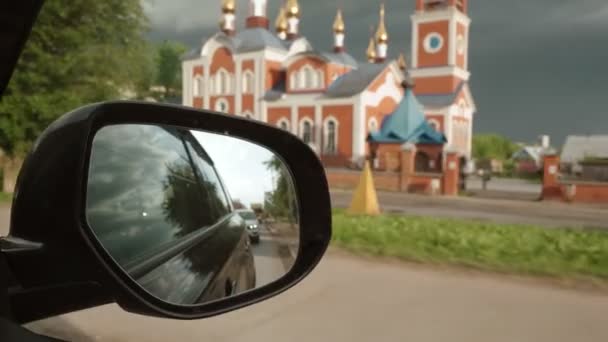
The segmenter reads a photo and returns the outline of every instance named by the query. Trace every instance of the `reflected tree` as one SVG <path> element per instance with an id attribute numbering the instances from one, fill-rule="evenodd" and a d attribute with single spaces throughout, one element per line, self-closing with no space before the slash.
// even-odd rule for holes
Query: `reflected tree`
<path id="1" fill-rule="evenodd" d="M 246 209 L 246 207 L 241 201 L 237 199 L 238 200 L 233 200 L 233 204 L 232 202 L 234 209 L 240 210 L 238 209 Z"/>
<path id="2" fill-rule="evenodd" d="M 166 179 L 163 183 L 165 198 L 163 202 L 163 211 L 167 220 L 179 227 L 175 234 L 178 236 L 185 236 L 200 229 L 214 225 L 224 214 L 222 200 L 218 197 L 215 184 L 200 179 L 195 174 L 190 162 L 177 162 L 167 165 L 168 170 Z"/>
<path id="3" fill-rule="evenodd" d="M 289 223 L 297 223 L 297 205 L 295 192 L 290 175 L 283 162 L 278 157 L 274 156 L 269 160 L 264 163 L 270 171 L 275 172 L 278 176 L 275 185 L 275 189 L 268 194 L 265 203 L 266 210 L 274 217 L 286 219 Z"/>

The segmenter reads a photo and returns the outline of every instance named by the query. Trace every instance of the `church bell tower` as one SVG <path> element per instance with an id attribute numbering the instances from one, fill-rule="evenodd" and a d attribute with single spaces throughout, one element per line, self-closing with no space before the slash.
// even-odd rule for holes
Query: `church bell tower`
<path id="1" fill-rule="evenodd" d="M 410 72 L 416 83 L 416 94 L 443 93 L 449 93 L 454 91 L 461 82 L 469 80 L 470 74 L 468 68 L 468 48 L 470 19 L 468 15 L 468 0 L 416 0 L 416 12 L 411 16 L 413 37 L 411 49 L 412 53 L 412 63 Z"/>

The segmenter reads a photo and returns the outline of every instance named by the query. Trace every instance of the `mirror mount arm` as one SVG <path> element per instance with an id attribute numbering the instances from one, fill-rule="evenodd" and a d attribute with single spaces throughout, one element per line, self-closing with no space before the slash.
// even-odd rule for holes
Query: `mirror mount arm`
<path id="1" fill-rule="evenodd" d="M 26 240 L 10 236 L 5 237 L 0 237 L 0 253 L 5 253 L 9 254 L 13 253 L 30 252 L 41 250 L 43 248 L 43 244 L 39 242 L 35 242 Z"/>

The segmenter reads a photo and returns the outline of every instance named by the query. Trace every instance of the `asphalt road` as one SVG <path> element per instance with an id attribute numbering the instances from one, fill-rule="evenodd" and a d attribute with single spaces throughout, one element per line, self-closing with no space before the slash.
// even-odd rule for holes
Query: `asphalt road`
<path id="1" fill-rule="evenodd" d="M 339 341 L 360 342 L 377 341 L 530 342 L 608 341 L 608 296 L 553 287 L 526 280 L 457 271 L 434 270 L 401 263 L 362 259 L 332 251 L 310 276 L 297 286 L 283 294 L 265 302 L 241 310 L 205 320 L 193 321 L 173 321 L 127 314 L 114 304 L 50 319 L 28 325 L 32 330 L 78 341 L 107 341 L 112 342 L 135 341 L 178 341 L 257 342 L 280 341 L 300 342 L 321 341 Z"/>
<path id="2" fill-rule="evenodd" d="M 599 228 L 608 228 L 608 206 L 587 206 L 550 202 L 525 201 L 458 197 L 453 198 L 385 192 L 378 192 L 378 198 L 382 211 L 412 215 L 461 219 L 473 219 L 500 223 L 540 225 L 550 227 Z M 352 199 L 352 191 L 332 190 L 331 195 L 332 205 L 337 208 L 345 208 L 349 206 Z"/>
<path id="3" fill-rule="evenodd" d="M 520 179 L 498 178 L 492 178 L 487 184 L 487 190 L 494 191 L 524 193 L 538 195 L 541 193 L 542 187 L 541 183 L 536 183 L 529 181 Z M 484 187 L 481 179 L 477 177 L 468 177 L 466 184 L 468 190 L 480 190 Z"/>

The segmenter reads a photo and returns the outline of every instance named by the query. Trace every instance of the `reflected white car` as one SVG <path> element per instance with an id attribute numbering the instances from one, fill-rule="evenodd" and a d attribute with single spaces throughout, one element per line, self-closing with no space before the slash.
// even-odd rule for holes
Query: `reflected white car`
<path id="1" fill-rule="evenodd" d="M 252 210 L 245 209 L 241 209 L 236 212 L 244 219 L 246 223 L 247 229 L 251 243 L 256 244 L 260 243 L 260 231 L 261 225 L 256 215 Z"/>

